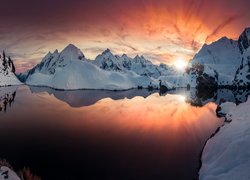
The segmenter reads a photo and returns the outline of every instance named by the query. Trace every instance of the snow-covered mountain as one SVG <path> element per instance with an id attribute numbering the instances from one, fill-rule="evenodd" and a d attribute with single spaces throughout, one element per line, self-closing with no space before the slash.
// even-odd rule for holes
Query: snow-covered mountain
<path id="1" fill-rule="evenodd" d="M 109 50 L 105 51 L 101 56 L 110 57 L 110 58 L 110 62 L 117 63 L 112 66 L 113 70 L 109 71 L 102 69 L 97 66 L 98 60 L 91 62 L 86 59 L 80 49 L 71 44 L 70 43 L 60 54 L 57 50 L 53 53 L 48 53 L 39 64 L 19 77 L 29 85 L 40 86 L 46 86 L 51 87 L 57 89 L 99 89 L 116 90 L 120 90 L 141 87 L 147 88 L 148 87 L 159 87 L 159 80 L 146 76 L 139 75 L 132 71 L 120 71 L 119 68 L 120 67 L 116 60 L 111 59 L 114 58 Z M 164 83 L 168 85 L 168 88 L 172 88 L 170 84 Z"/>
<path id="2" fill-rule="evenodd" d="M 116 71 L 125 72 L 130 71 L 134 72 L 139 75 L 143 76 L 147 76 L 155 78 L 162 76 L 170 75 L 175 73 L 174 69 L 164 64 L 160 64 L 159 66 L 154 64 L 150 61 L 146 59 L 142 56 L 137 56 L 133 58 L 129 57 L 125 54 L 121 55 L 123 56 L 113 55 L 112 52 L 108 49 L 101 54 L 97 56 L 93 63 L 102 69 L 110 71 Z"/>
<path id="3" fill-rule="evenodd" d="M 239 38 L 239 47 L 241 52 L 241 56 L 242 58 L 241 63 L 236 73 L 234 81 L 234 84 L 239 87 L 250 87 L 250 28 L 246 28 Z"/>
<path id="4" fill-rule="evenodd" d="M 201 49 L 194 57 L 190 62 L 190 64 L 201 64 L 205 66 L 208 66 L 215 70 L 218 74 L 218 85 L 225 85 L 238 86 L 236 87 L 242 86 L 247 87 L 245 86 L 250 86 L 250 47 L 249 49 L 250 43 L 250 28 L 246 28 L 239 37 L 239 40 L 234 40 L 224 37 L 215 42 L 214 42 L 209 45 L 205 44 Z"/>
<path id="5" fill-rule="evenodd" d="M 218 85 L 232 85 L 235 74 L 237 69 L 240 65 L 241 61 L 241 55 L 239 47 L 237 41 L 223 37 L 217 41 L 212 43 L 209 45 L 205 44 L 201 49 L 194 57 L 190 62 L 190 64 L 198 64 L 196 63 L 202 64 L 202 65 L 211 67 L 213 69 L 219 74 L 218 79 Z"/>
<path id="6" fill-rule="evenodd" d="M 15 67 L 13 62 L 10 57 L 6 57 L 5 53 L 3 52 L 1 56 L 0 54 L 0 86 L 7 86 L 14 85 L 18 85 L 22 84 L 17 78 L 15 74 Z"/>
<path id="7" fill-rule="evenodd" d="M 146 59 L 142 56 L 136 56 L 135 58 L 131 58 L 124 54 L 123 56 L 113 55 L 109 49 L 106 50 L 101 54 L 96 57 L 94 61 L 87 60 L 79 49 L 73 45 L 68 45 L 60 54 L 57 50 L 53 53 L 49 53 L 42 59 L 41 63 L 37 65 L 32 69 L 24 73 L 19 75 L 19 79 L 29 85 L 42 86 L 46 86 L 58 89 L 105 89 L 112 90 L 116 89 L 120 90 L 141 87 L 153 87 L 158 88 L 166 86 L 168 90 L 177 87 L 204 87 L 209 88 L 217 86 L 218 76 L 216 72 L 209 66 L 195 64 L 190 67 L 187 72 L 179 72 L 164 64 L 156 65 Z"/>

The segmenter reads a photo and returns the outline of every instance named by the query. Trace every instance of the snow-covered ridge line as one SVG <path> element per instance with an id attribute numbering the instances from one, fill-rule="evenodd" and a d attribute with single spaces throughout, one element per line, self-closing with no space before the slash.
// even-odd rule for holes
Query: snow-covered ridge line
<path id="1" fill-rule="evenodd" d="M 86 59 L 81 50 L 70 43 L 62 52 L 55 51 L 54 53 L 49 53 L 44 57 L 40 63 L 30 70 L 24 73 L 19 75 L 19 79 L 29 85 L 50 87 L 56 89 L 64 90 L 85 89 L 125 90 L 135 88 L 145 88 L 167 90 L 179 87 L 191 87 L 204 86 L 210 88 L 216 86 L 217 78 L 216 72 L 208 66 L 203 66 L 195 65 L 189 68 L 189 72 L 179 72 L 163 64 L 155 65 L 151 62 L 142 56 L 136 56 L 135 58 L 131 58 L 126 55 L 119 56 L 117 55 L 113 55 L 109 49 L 105 50 L 102 54 L 97 56 L 95 60 L 91 61 Z"/>
<path id="2" fill-rule="evenodd" d="M 141 88 L 160 89 L 160 79 L 156 79 L 146 74 L 141 74 L 134 70 L 124 68 L 125 64 L 121 65 L 118 56 L 114 56 L 108 49 L 100 55 L 98 61 L 91 61 L 87 60 L 83 54 L 80 49 L 71 44 L 70 44 L 60 52 L 56 51 L 53 53 L 49 53 L 43 58 L 41 62 L 32 69 L 22 74 L 18 77 L 23 80 L 26 84 L 36 86 L 50 87 L 56 89 L 65 90 L 88 89 L 118 90 L 126 90 L 134 88 Z M 139 67 L 146 69 L 148 69 L 144 67 L 151 67 L 153 63 L 150 63 L 144 59 L 139 59 L 127 62 L 128 67 L 131 67 L 132 62 L 139 63 Z M 162 88 L 163 86 L 167 89 L 172 89 L 174 88 L 172 84 L 164 81 L 162 81 Z M 100 56 L 102 56 L 104 61 L 101 61 Z M 106 67 L 112 68 L 107 70 Z M 149 66 L 145 65 L 145 61 Z M 124 59 L 125 55 L 121 57 Z M 108 63 L 111 59 L 112 61 Z"/>
<path id="3" fill-rule="evenodd" d="M 224 114 L 227 120 L 231 124 L 225 124 L 217 134 L 211 139 L 207 143 L 204 149 L 202 156 L 202 166 L 200 170 L 200 180 L 214 179 L 229 180 L 240 179 L 245 180 L 250 179 L 250 175 L 249 171 L 250 163 L 249 159 L 250 153 L 250 114 L 249 110 L 250 104 L 250 98 L 248 101 L 237 106 L 233 103 L 229 102 L 224 103 L 220 105 L 219 113 Z"/>

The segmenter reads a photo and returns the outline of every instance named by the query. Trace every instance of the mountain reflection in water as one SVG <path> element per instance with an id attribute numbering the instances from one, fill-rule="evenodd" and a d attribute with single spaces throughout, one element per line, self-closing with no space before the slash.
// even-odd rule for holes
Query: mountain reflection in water
<path id="1" fill-rule="evenodd" d="M 123 98 L 131 99 L 137 96 L 146 98 L 154 93 L 158 93 L 162 96 L 169 94 L 174 94 L 183 96 L 187 102 L 194 106 L 202 106 L 210 102 L 217 104 L 219 104 L 220 100 L 222 99 L 228 102 L 233 102 L 237 104 L 243 103 L 247 101 L 247 99 L 250 94 L 250 89 L 241 90 L 219 89 L 215 91 L 203 91 L 201 92 L 194 88 L 187 90 L 185 88 L 181 88 L 174 90 L 169 91 L 163 94 L 157 90 L 151 91 L 146 90 L 148 89 L 134 89 L 122 91 L 97 90 L 78 90 L 66 91 L 56 90 L 51 88 L 45 87 L 38 87 L 30 86 L 30 92 L 37 94 L 46 92 L 47 93 L 66 103 L 72 107 L 80 107 L 92 105 L 102 99 L 109 98 L 116 100 L 125 99 Z"/>
<path id="2" fill-rule="evenodd" d="M 14 103 L 14 101 L 16 94 L 17 87 L 15 86 L 10 86 L 12 87 L 8 87 L 0 88 L 0 112 L 2 111 L 6 112 L 7 110 L 7 108 L 11 108 L 12 103 Z"/>
<path id="3" fill-rule="evenodd" d="M 192 89 L 188 91 L 180 89 L 161 96 L 158 92 L 149 92 L 145 90 L 113 91 L 84 90 L 74 91 L 58 91 L 48 88 L 37 88 L 25 86 L 21 86 L 16 90 L 16 96 L 13 96 L 11 106 L 6 113 L 0 113 L 0 159 L 7 159 L 16 171 L 28 166 L 31 171 L 47 180 L 54 179 L 192 179 L 197 177 L 200 153 L 206 141 L 210 136 L 224 121 L 216 117 L 215 110 L 220 98 L 232 101 L 243 101 L 248 93 L 243 93 L 239 95 L 227 90 L 219 90 L 215 93 L 204 96 Z M 0 88 L 1 97 L 10 97 L 14 92 L 5 94 L 7 88 Z"/>
<path id="4" fill-rule="evenodd" d="M 120 91 L 100 90 L 78 90 L 64 91 L 56 90 L 51 88 L 43 87 L 37 87 L 31 86 L 30 89 L 32 93 L 39 93 L 46 92 L 51 95 L 55 96 L 56 98 L 65 102 L 71 106 L 72 107 L 79 107 L 92 105 L 99 101 L 100 100 L 106 98 L 110 98 L 114 100 L 117 100 L 126 98 L 131 99 L 136 96 L 140 96 L 145 98 L 157 91 L 149 91 L 145 89 L 133 89 L 124 91 Z"/>

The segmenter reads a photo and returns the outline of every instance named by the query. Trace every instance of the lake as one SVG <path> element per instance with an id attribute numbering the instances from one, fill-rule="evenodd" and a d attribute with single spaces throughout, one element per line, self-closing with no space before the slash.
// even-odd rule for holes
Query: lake
<path id="1" fill-rule="evenodd" d="M 20 86 L 0 88 L 0 159 L 6 159 L 12 166 L 17 173 L 25 167 L 30 169 L 32 173 L 46 180 L 59 179 L 166 179 L 192 179 L 197 178 L 201 152 L 207 140 L 223 123 L 223 119 L 217 118 L 215 111 L 220 98 L 236 102 L 237 96 L 229 90 L 219 90 L 215 93 L 203 94 L 192 90 L 179 89 L 163 94 L 153 91 L 141 90 L 115 91 L 93 90 L 59 91 L 48 88 Z M 239 97 L 244 99 L 246 95 L 242 93 Z"/>

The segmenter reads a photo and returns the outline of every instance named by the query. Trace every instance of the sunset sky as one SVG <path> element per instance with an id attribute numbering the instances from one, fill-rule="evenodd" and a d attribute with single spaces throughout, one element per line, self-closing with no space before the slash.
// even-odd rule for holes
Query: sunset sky
<path id="1" fill-rule="evenodd" d="M 155 63 L 163 62 L 169 64 L 181 58 L 187 61 L 200 49 L 203 44 L 212 42 L 223 36 L 236 39 L 243 30 L 250 25 L 250 0 L 125 0 L 62 0 L 7 0 L 1 2 L 0 9 L 0 50 L 5 50 L 14 60 L 19 72 L 32 67 L 40 61 L 42 57 L 46 55 L 48 51 L 61 50 L 68 44 L 72 43 L 81 49 L 87 58 L 94 59 L 97 54 L 109 47 L 114 54 L 121 54 L 125 53 L 131 56 L 138 54 L 143 55 Z"/>

